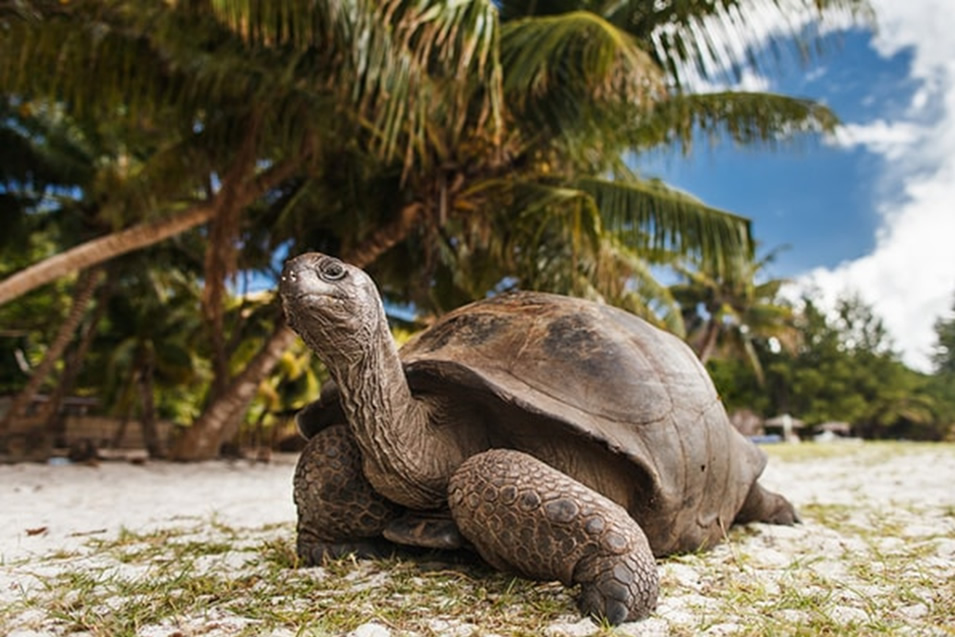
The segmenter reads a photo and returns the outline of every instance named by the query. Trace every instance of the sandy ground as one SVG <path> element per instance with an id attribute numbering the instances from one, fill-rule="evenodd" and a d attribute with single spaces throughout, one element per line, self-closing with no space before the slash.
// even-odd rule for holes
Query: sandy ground
<path id="1" fill-rule="evenodd" d="M 847 626 L 864 635 L 864 626 L 880 627 L 879 634 L 955 635 L 955 471 L 955 446 L 862 446 L 815 457 L 809 448 L 771 461 L 763 481 L 768 487 L 784 492 L 804 513 L 805 523 L 792 528 L 751 525 L 711 552 L 661 561 L 662 598 L 656 613 L 648 620 L 621 628 L 622 635 L 759 634 L 759 615 L 773 615 L 774 626 L 807 626 L 805 634 L 817 634 L 813 626 Z M 51 566 L 52 555 L 84 551 L 92 539 L 116 538 L 125 528 L 141 532 L 214 520 L 234 529 L 259 529 L 277 523 L 277 533 L 292 534 L 294 515 L 290 492 L 294 457 L 283 456 L 269 464 L 212 462 L 191 465 L 103 463 L 96 467 L 25 464 L 0 467 L 0 634 L 5 606 L 42 587 L 42 580 L 61 568 L 78 568 L 76 562 L 64 561 L 63 567 Z M 20 625 L 8 616 L 7 629 L 18 635 L 47 635 L 56 628 L 31 611 Z M 570 617 L 544 631 L 551 635 L 590 635 L 599 629 L 593 622 Z M 400 635 L 370 620 L 352 633 L 358 635 Z M 763 609 L 757 613 L 725 591 L 750 591 Z M 193 628 L 192 634 L 227 635 L 239 633 L 220 621 L 214 629 Z M 191 631 L 153 629 L 138 634 L 181 637 Z M 812 603 L 785 602 L 794 595 L 812 596 Z M 485 634 L 478 625 L 469 627 L 472 634 Z M 237 625 L 251 635 L 248 621 Z"/>
<path id="2" fill-rule="evenodd" d="M 292 497 L 292 478 L 295 457 L 281 456 L 269 464 L 242 461 L 196 463 L 192 464 L 103 462 L 97 466 L 24 464 L 0 466 L 0 563 L 9 563 L 58 551 L 73 551 L 83 546 L 89 537 L 114 538 L 123 528 L 144 532 L 212 517 L 231 527 L 258 528 L 269 524 L 295 521 L 295 512 Z"/>

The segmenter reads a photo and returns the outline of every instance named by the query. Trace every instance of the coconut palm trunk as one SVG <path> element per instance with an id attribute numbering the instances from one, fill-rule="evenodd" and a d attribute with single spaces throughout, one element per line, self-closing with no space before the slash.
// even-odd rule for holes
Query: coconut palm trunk
<path id="1" fill-rule="evenodd" d="M 63 372 L 59 382 L 43 409 L 46 419 L 44 427 L 56 445 L 65 443 L 66 423 L 66 417 L 61 411 L 62 402 L 73 390 L 75 384 L 95 335 L 99 324 L 105 314 L 107 303 L 112 292 L 112 287 L 108 278 L 106 283 L 99 288 L 100 292 L 95 302 L 95 308 L 87 324 L 81 332 L 79 341 L 75 349 L 67 355 Z"/>
<path id="2" fill-rule="evenodd" d="M 712 356 L 715 350 L 720 331 L 720 322 L 715 318 L 711 318 L 707 324 L 706 329 L 700 341 L 697 352 L 700 361 L 705 365 Z"/>
<path id="3" fill-rule="evenodd" d="M 203 224 L 213 217 L 214 206 L 203 203 L 195 206 L 183 212 L 164 219 L 142 224 L 92 240 L 32 265 L 0 281 L 0 304 L 13 300 L 39 287 L 77 270 L 81 270 L 133 251 L 149 246 Z"/>
<path id="4" fill-rule="evenodd" d="M 424 207 L 422 203 L 416 202 L 405 206 L 400 210 L 397 218 L 371 235 L 349 250 L 347 254 L 343 255 L 343 260 L 362 268 L 374 262 L 377 258 L 402 241 L 412 232 L 421 217 Z"/>
<path id="5" fill-rule="evenodd" d="M 140 422 L 143 441 L 150 458 L 161 458 L 165 456 L 165 450 L 158 434 L 156 423 L 156 413 L 154 397 L 154 377 L 155 357 L 153 351 L 147 350 L 141 368 L 138 374 L 137 383 L 140 396 L 141 407 Z"/>
<path id="6" fill-rule="evenodd" d="M 41 363 L 37 366 L 26 385 L 14 399 L 6 415 L 0 423 L 0 432 L 6 431 L 23 410 L 33 399 L 38 390 L 62 355 L 75 333 L 85 313 L 90 300 L 100 280 L 101 270 L 86 270 L 80 276 L 77 282 L 70 312 L 60 326 Z"/>
<path id="7" fill-rule="evenodd" d="M 214 217 L 217 209 L 216 201 L 195 204 L 187 210 L 159 220 L 137 225 L 87 242 L 28 267 L 0 281 L 0 305 L 15 299 L 35 289 L 70 273 L 102 263 L 121 255 L 152 245 L 206 223 Z M 297 157 L 278 163 L 261 175 L 250 180 L 236 195 L 236 204 L 244 207 L 249 205 L 268 190 L 292 175 L 299 168 L 302 157 Z"/>
<path id="8" fill-rule="evenodd" d="M 234 435 L 249 404 L 254 397 L 260 381 L 268 374 L 285 351 L 295 340 L 296 334 L 285 326 L 285 321 L 279 321 L 275 329 L 255 357 L 229 385 L 222 395 L 207 406 L 196 422 L 175 441 L 170 451 L 170 458 L 180 461 L 197 461 L 217 457 L 222 442 Z"/>

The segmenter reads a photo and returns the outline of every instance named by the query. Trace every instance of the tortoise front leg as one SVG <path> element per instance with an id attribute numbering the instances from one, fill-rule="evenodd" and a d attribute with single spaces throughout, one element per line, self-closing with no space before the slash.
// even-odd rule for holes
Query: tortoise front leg
<path id="1" fill-rule="evenodd" d="M 786 498 L 779 494 L 763 488 L 758 482 L 754 482 L 750 489 L 744 502 L 733 523 L 743 524 L 751 522 L 761 522 L 780 525 L 792 525 L 802 521 L 794 507 Z"/>
<path id="2" fill-rule="evenodd" d="M 655 607 L 658 593 L 658 576 L 654 558 L 643 531 L 624 509 L 609 499 L 528 454 L 510 450 L 496 449 L 471 457 L 459 467 L 450 480 L 449 501 L 452 514 L 463 535 L 474 544 L 481 556 L 494 567 L 539 580 L 559 580 L 566 585 L 581 584 L 580 611 L 617 624 L 646 617 Z"/>
<path id="3" fill-rule="evenodd" d="M 323 430 L 310 439 L 300 456 L 294 476 L 294 501 L 298 511 L 297 538 L 297 552 L 300 560 L 306 565 L 318 565 L 329 559 L 352 553 L 362 557 L 377 557 L 388 552 L 392 545 L 381 537 L 385 526 L 401 513 L 401 508 L 375 492 L 362 473 L 360 452 L 346 425 L 336 425 Z"/>

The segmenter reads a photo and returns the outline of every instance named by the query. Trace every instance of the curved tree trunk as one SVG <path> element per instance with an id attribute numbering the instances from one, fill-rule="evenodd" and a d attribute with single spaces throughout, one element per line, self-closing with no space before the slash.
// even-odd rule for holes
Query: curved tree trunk
<path id="1" fill-rule="evenodd" d="M 241 210 L 249 203 L 243 193 L 250 175 L 254 174 L 260 117 L 254 112 L 250 117 L 244 138 L 228 171 L 223 175 L 220 189 L 215 198 L 216 210 L 208 229 L 204 263 L 204 283 L 201 301 L 202 313 L 212 350 L 213 379 L 211 393 L 213 402 L 224 393 L 229 383 L 229 353 L 226 348 L 226 340 L 224 316 L 227 278 L 237 270 L 237 245 L 241 224 Z"/>
<path id="2" fill-rule="evenodd" d="M 105 284 L 100 287 L 100 293 L 96 300 L 92 316 L 82 332 L 77 347 L 67 355 L 63 373 L 57 386 L 51 395 L 48 403 L 42 407 L 46 418 L 44 428 L 52 438 L 56 446 L 65 446 L 65 439 L 66 419 L 60 408 L 65 397 L 72 393 L 76 380 L 86 358 L 87 353 L 95 335 L 97 326 L 104 316 L 108 300 L 113 289 L 108 279 Z"/>
<path id="3" fill-rule="evenodd" d="M 222 442 L 233 436 L 249 403 L 254 397 L 259 384 L 268 374 L 285 351 L 298 336 L 281 320 L 260 351 L 232 383 L 221 397 L 210 404 L 194 424 L 183 432 L 170 451 L 170 457 L 175 460 L 190 461 L 209 459 L 216 457 Z"/>
<path id="4" fill-rule="evenodd" d="M 244 371 L 228 386 L 218 399 L 209 404 L 195 423 L 185 431 L 170 451 L 170 457 L 176 460 L 187 461 L 210 459 L 216 457 L 222 443 L 234 435 L 260 383 L 271 371 L 285 350 L 295 342 L 297 334 L 285 325 L 284 320 L 280 320 L 276 329 Z M 389 249 L 404 240 L 414 228 L 422 210 L 421 204 L 416 203 L 404 206 L 396 220 L 375 232 L 352 250 L 342 256 L 344 260 L 360 267 L 365 267 Z"/>
<path id="5" fill-rule="evenodd" d="M 13 400 L 7 413 L 0 423 L 0 431 L 6 431 L 11 423 L 32 400 L 43 382 L 47 377 L 73 337 L 100 280 L 101 270 L 96 269 L 83 272 L 77 281 L 71 309 L 66 318 L 60 326 L 42 361 L 34 370 L 27 384 Z"/>
<path id="6" fill-rule="evenodd" d="M 710 319 L 707 325 L 697 353 L 701 362 L 705 365 L 712 355 L 715 350 L 720 329 L 720 323 L 715 319 Z"/>
<path id="7" fill-rule="evenodd" d="M 70 273 L 159 242 L 167 238 L 174 236 L 208 221 L 214 213 L 214 208 L 208 204 L 200 204 L 184 212 L 161 220 L 139 225 L 92 240 L 30 266 L 0 281 L 0 305 Z"/>
<path id="8" fill-rule="evenodd" d="M 342 256 L 343 260 L 359 267 L 365 267 L 373 262 L 382 254 L 405 239 L 418 222 L 424 208 L 422 204 L 416 202 L 405 206 L 401 209 L 397 218 L 387 225 L 381 228 L 355 246 Z"/>
<path id="9" fill-rule="evenodd" d="M 34 289 L 72 272 L 102 263 L 117 256 L 158 243 L 209 221 L 215 213 L 216 208 L 213 202 L 203 202 L 192 207 L 187 210 L 164 219 L 142 224 L 92 240 L 30 266 L 0 281 L 0 305 L 19 297 Z M 253 202 L 268 190 L 294 174 L 301 164 L 303 158 L 297 157 L 277 164 L 249 182 L 238 194 L 236 199 L 243 207 Z"/>
<path id="10" fill-rule="evenodd" d="M 137 382 L 140 395 L 141 408 L 140 423 L 144 444 L 150 458 L 161 458 L 166 455 L 159 437 L 156 425 L 156 412 L 153 392 L 154 388 L 154 372 L 155 356 L 153 350 L 148 350 L 146 354 L 142 367 L 139 371 Z"/>

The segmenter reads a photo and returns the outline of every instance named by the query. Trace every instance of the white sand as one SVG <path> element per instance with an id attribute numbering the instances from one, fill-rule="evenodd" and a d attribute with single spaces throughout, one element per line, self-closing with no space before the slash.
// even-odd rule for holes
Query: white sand
<path id="1" fill-rule="evenodd" d="M 661 601 L 652 618 L 619 628 L 627 635 L 706 634 L 717 635 L 752 634 L 752 623 L 761 611 L 786 619 L 793 630 L 820 613 L 836 625 L 903 626 L 891 634 L 951 635 L 955 624 L 955 452 L 953 446 L 874 447 L 867 445 L 832 458 L 782 461 L 772 460 L 762 482 L 783 493 L 809 514 L 804 524 L 791 528 L 752 524 L 713 551 L 661 561 Z M 292 456 L 281 456 L 271 464 L 213 462 L 182 465 L 150 463 L 142 467 L 114 461 L 96 466 L 0 465 L 0 633 L 3 629 L 3 606 L 41 585 L 43 578 L 64 568 L 84 568 L 79 562 L 50 560 L 55 553 L 81 551 L 92 538 L 113 539 L 125 528 L 140 532 L 205 523 L 212 518 L 234 529 L 259 529 L 270 523 L 284 524 L 273 533 L 293 534 L 294 510 L 291 500 Z M 145 636 L 249 634 L 251 619 L 219 617 L 182 628 L 145 627 L 138 633 Z M 741 590 L 758 589 L 765 600 L 783 600 L 780 605 L 758 609 L 738 607 L 724 592 L 734 586 Z M 32 612 L 19 617 L 13 627 L 15 636 L 51 634 L 57 625 Z M 568 618 L 547 628 L 548 635 L 591 635 L 599 629 L 591 621 Z M 818 592 L 820 600 L 814 610 L 784 603 L 788 595 Z M 862 571 L 893 568 L 900 561 L 907 566 L 898 576 L 868 578 Z M 354 634 L 401 635 L 369 620 Z M 454 632 L 453 621 L 436 634 Z M 267 634 L 293 634 L 282 629 Z"/>
<path id="2" fill-rule="evenodd" d="M 0 466 L 0 563 L 7 563 L 57 550 L 72 550 L 83 545 L 90 536 L 113 538 L 124 528 L 139 531 L 149 531 L 189 520 L 206 520 L 213 516 L 227 526 L 257 528 L 267 524 L 291 521 L 296 517 L 291 497 L 294 458 L 286 456 L 271 464 L 240 462 L 216 462 L 185 464 L 153 463 L 135 465 L 123 462 L 105 462 L 97 466 L 24 464 Z"/>

